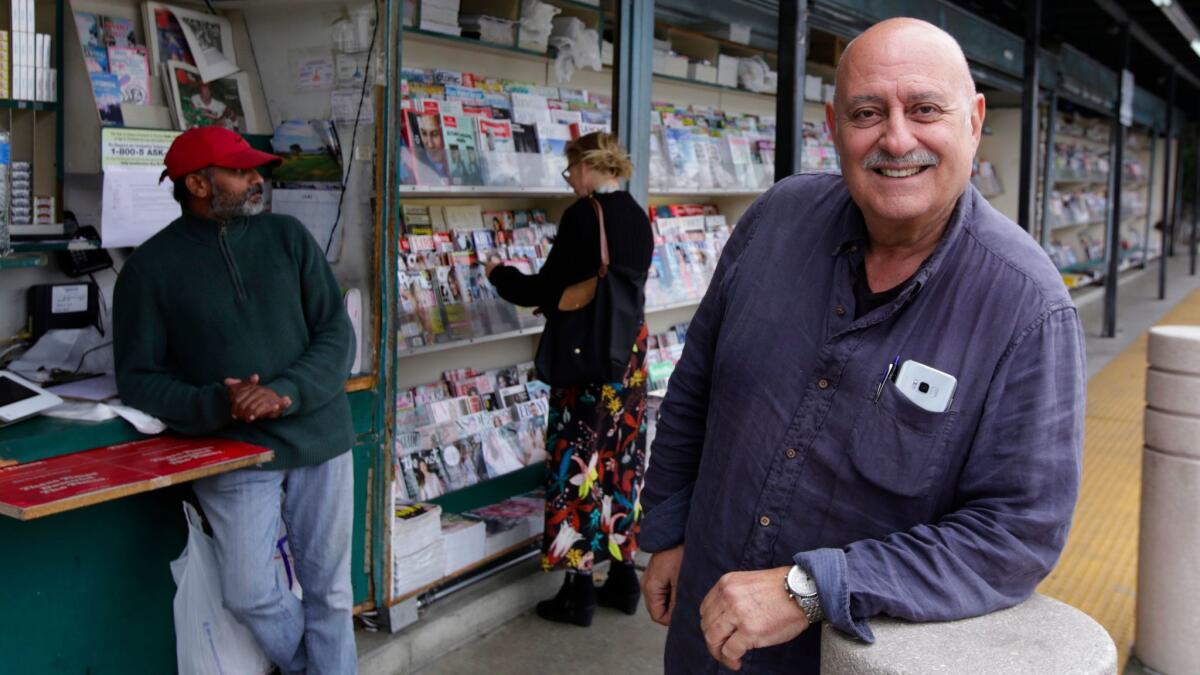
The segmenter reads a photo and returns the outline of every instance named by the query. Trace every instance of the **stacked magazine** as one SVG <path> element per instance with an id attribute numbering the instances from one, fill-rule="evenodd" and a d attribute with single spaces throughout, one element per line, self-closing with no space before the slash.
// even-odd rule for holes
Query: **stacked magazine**
<path id="1" fill-rule="evenodd" d="M 671 329 L 663 333 L 650 335 L 648 339 L 646 361 L 648 373 L 647 392 L 666 391 L 670 376 L 682 355 L 688 323 L 684 322 L 671 327 Z"/>
<path id="2" fill-rule="evenodd" d="M 407 185 L 440 186 L 517 186 L 567 189 L 559 175 L 565 167 L 564 149 L 567 141 L 590 132 L 610 129 L 612 113 L 608 98 L 577 89 L 532 85 L 456 71 L 403 69 L 401 75 L 401 183 Z"/>
<path id="3" fill-rule="evenodd" d="M 413 349 L 428 345 L 508 332 L 540 325 L 542 321 L 529 310 L 516 307 L 501 299 L 486 278 L 484 263 L 496 259 L 531 275 L 541 269 L 556 231 L 556 225 L 547 222 L 545 210 L 485 211 L 478 205 L 448 206 L 407 205 L 402 206 L 403 223 L 402 254 L 398 264 L 399 334 L 402 349 Z"/>
<path id="4" fill-rule="evenodd" d="M 730 227 L 714 204 L 668 204 L 651 208 L 650 215 L 655 237 L 655 246 L 646 286 L 646 307 L 659 307 L 681 303 L 698 302 L 707 289 L 721 252 L 731 233 Z"/>
<path id="5" fill-rule="evenodd" d="M 495 259 L 529 274 L 537 274 L 548 255 L 557 227 L 547 221 L 545 210 L 484 211 L 480 205 L 433 206 L 405 204 L 402 208 L 403 223 L 402 252 L 398 265 L 399 335 L 402 351 L 411 351 L 422 347 L 501 334 L 541 326 L 543 321 L 528 308 L 519 308 L 500 298 L 486 277 L 484 263 Z M 651 309 L 699 301 L 706 290 L 731 228 L 713 204 L 668 204 L 652 208 L 650 215 L 655 237 L 655 248 L 646 286 L 646 306 Z"/>
<path id="6" fill-rule="evenodd" d="M 532 362 L 484 372 L 465 369 L 444 373 L 443 380 L 400 392 L 397 397 L 395 450 L 397 498 L 401 500 L 428 500 L 541 462 L 545 459 L 544 438 L 548 404 L 549 386 L 532 379 Z"/>
<path id="7" fill-rule="evenodd" d="M 764 189 L 774 183 L 775 143 L 775 120 L 774 116 L 732 115 L 708 107 L 694 106 L 682 108 L 666 103 L 656 103 L 652 112 L 649 163 L 649 182 L 651 190 L 678 191 L 754 191 Z M 836 170 L 840 167 L 828 130 L 823 123 L 805 122 L 803 130 L 803 170 Z"/>

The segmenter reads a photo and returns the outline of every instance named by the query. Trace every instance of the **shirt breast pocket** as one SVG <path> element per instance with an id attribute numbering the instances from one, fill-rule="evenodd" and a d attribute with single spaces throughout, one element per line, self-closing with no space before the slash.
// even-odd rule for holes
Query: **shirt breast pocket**
<path id="1" fill-rule="evenodd" d="M 852 432 L 850 456 L 853 469 L 863 480 L 883 493 L 903 498 L 916 498 L 928 495 L 933 482 L 942 472 L 947 463 L 946 442 L 957 415 L 954 410 L 940 413 L 924 410 L 905 398 L 898 388 L 889 380 L 885 385 L 877 401 L 868 398 Z"/>

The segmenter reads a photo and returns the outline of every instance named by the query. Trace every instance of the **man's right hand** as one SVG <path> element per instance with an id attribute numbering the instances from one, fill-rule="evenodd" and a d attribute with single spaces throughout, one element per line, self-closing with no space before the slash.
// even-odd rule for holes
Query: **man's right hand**
<path id="1" fill-rule="evenodd" d="M 677 547 L 653 554 L 642 578 L 642 589 L 647 609 L 652 620 L 664 626 L 669 625 L 675 605 L 678 578 L 684 551 L 684 544 Z"/>
<path id="2" fill-rule="evenodd" d="M 292 404 L 291 398 L 285 396 L 281 397 L 272 390 L 259 384 L 259 375 L 253 374 L 244 381 L 236 378 L 226 378 L 224 381 L 231 404 L 231 417 L 244 422 L 253 422 L 259 419 L 274 419 L 280 417 Z"/>

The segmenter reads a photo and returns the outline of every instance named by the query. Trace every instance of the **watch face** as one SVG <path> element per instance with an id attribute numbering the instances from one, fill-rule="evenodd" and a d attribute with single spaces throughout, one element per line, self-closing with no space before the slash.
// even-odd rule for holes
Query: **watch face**
<path id="1" fill-rule="evenodd" d="M 817 595 L 818 590 L 815 583 L 810 576 L 797 565 L 792 567 L 789 572 L 787 578 L 787 582 L 788 586 L 795 595 L 800 597 L 804 597 Z"/>

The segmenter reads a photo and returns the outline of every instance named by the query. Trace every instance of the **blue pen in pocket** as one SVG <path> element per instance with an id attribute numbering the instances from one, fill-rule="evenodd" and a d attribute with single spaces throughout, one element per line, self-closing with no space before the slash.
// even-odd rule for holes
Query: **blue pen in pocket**
<path id="1" fill-rule="evenodd" d="M 887 365 L 884 371 L 881 379 L 877 386 L 874 402 L 878 402 L 886 383 L 892 376 L 899 364 L 900 360 L 899 354 L 897 355 L 892 362 Z"/>

